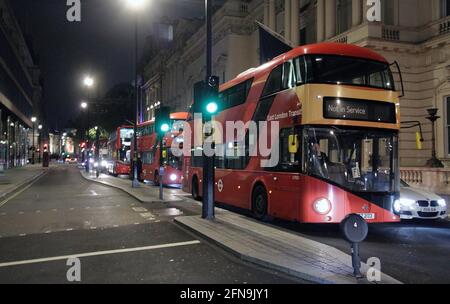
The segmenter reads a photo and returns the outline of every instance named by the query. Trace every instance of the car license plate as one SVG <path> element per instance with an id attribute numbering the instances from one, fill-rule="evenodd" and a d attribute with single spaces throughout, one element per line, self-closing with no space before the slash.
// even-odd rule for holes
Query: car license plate
<path id="1" fill-rule="evenodd" d="M 373 213 L 359 213 L 361 214 L 357 214 L 360 215 L 363 219 L 368 220 L 374 220 L 375 218 L 375 214 Z"/>
<path id="2" fill-rule="evenodd" d="M 435 212 L 437 211 L 436 208 L 426 207 L 424 208 L 422 208 L 422 212 Z"/>

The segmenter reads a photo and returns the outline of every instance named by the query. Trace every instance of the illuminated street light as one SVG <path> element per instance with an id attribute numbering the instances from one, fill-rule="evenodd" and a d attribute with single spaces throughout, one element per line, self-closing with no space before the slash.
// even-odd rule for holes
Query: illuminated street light
<path id="1" fill-rule="evenodd" d="M 89 106 L 88 105 L 87 102 L 82 102 L 81 105 L 82 108 L 85 109 Z"/>
<path id="2" fill-rule="evenodd" d="M 39 130 L 42 130 L 43 126 L 40 124 L 38 127 Z"/>
<path id="3" fill-rule="evenodd" d="M 94 84 L 94 79 L 90 76 L 86 76 L 84 80 L 84 85 L 88 87 L 92 87 Z"/>
<path id="4" fill-rule="evenodd" d="M 34 124 L 37 120 L 37 118 L 36 117 L 32 117 L 31 120 Z"/>
<path id="5" fill-rule="evenodd" d="M 127 0 L 128 5 L 130 8 L 135 10 L 143 8 L 146 5 L 147 1 L 148 0 Z"/>

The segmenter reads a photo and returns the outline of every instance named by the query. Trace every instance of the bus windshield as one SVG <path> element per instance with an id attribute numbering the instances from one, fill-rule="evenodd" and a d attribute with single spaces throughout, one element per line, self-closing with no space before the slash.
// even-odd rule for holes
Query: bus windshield
<path id="1" fill-rule="evenodd" d="M 171 149 L 168 149 L 168 154 L 167 165 L 168 165 L 173 168 L 177 170 L 181 170 L 182 168 L 182 158 L 180 157 L 178 157 L 173 154 Z"/>
<path id="2" fill-rule="evenodd" d="M 297 59 L 297 70 L 299 73 L 306 74 L 306 82 L 311 83 L 326 83 L 333 84 L 354 85 L 379 88 L 389 90 L 395 90 L 395 83 L 389 65 L 385 63 L 369 60 L 349 57 L 330 55 L 308 55 Z"/>
<path id="3" fill-rule="evenodd" d="M 336 128 L 307 128 L 303 132 L 305 147 L 305 169 L 308 174 L 327 180 L 354 192 L 398 192 L 400 180 L 398 176 L 398 164 L 397 160 L 398 138 L 396 132 L 390 132 L 359 130 L 344 130 Z"/>

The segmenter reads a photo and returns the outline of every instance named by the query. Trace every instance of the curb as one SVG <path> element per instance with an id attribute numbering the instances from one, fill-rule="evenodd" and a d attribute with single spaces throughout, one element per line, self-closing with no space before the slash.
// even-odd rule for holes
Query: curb
<path id="1" fill-rule="evenodd" d="M 183 216 L 174 219 L 174 222 L 182 228 L 208 241 L 227 252 L 240 259 L 251 264 L 284 274 L 295 278 L 300 279 L 316 284 L 344 285 L 348 284 L 363 285 L 370 284 L 368 285 L 389 284 L 404 284 L 384 273 L 380 273 L 384 282 L 369 282 L 366 278 L 360 279 L 353 278 L 352 280 L 344 279 L 340 279 L 337 275 L 336 279 L 332 276 L 317 276 L 310 272 L 305 272 L 300 269 L 294 269 L 284 265 L 276 264 L 259 257 L 250 255 L 246 250 L 240 251 L 224 243 L 205 233 L 190 226 L 189 224 L 182 221 Z M 363 262 L 360 269 L 364 272 L 367 272 L 367 265 Z M 341 251 L 331 246 L 330 246 L 328 246 L 337 253 Z M 339 260 L 343 260 L 339 255 L 335 257 Z M 348 254 L 342 253 L 342 254 L 346 255 Z"/>
<path id="2" fill-rule="evenodd" d="M 80 169 L 80 174 L 84 179 L 101 185 L 119 190 L 133 198 L 140 202 L 140 203 L 145 204 L 152 203 L 150 204 L 157 203 L 172 203 L 172 201 L 159 200 L 145 201 L 140 198 L 134 194 L 118 186 L 112 185 L 112 184 L 96 180 L 97 179 L 92 179 L 88 177 L 85 176 Z"/>
<path id="3" fill-rule="evenodd" d="M 43 170 L 38 174 L 27 179 L 21 183 L 15 186 L 11 189 L 6 192 L 0 194 L 0 199 L 3 200 L 4 200 L 13 195 L 19 190 L 34 182 L 42 177 L 48 173 L 48 170 Z M 0 208 L 2 207 L 1 205 Z"/>
<path id="4" fill-rule="evenodd" d="M 257 259 L 251 257 L 232 249 L 210 237 L 201 233 L 193 228 L 179 221 L 175 217 L 174 222 L 181 227 L 197 235 L 229 253 L 241 260 L 252 264 L 257 266 L 266 268 L 267 270 L 274 271 L 300 279 L 307 281 L 311 283 L 320 284 L 337 284 L 334 282 L 328 281 L 318 277 L 313 277 L 307 274 L 294 271 L 284 268 L 279 268 L 267 262 Z"/>

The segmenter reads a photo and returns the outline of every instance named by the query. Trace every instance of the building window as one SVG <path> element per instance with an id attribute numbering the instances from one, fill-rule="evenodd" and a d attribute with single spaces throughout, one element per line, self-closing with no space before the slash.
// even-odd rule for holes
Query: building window
<path id="1" fill-rule="evenodd" d="M 446 123 L 447 147 L 447 155 L 450 155 L 450 96 L 448 96 L 445 98 L 446 114 Z"/>
<path id="2" fill-rule="evenodd" d="M 337 5 L 337 32 L 338 34 L 342 33 L 346 31 L 351 27 L 352 17 L 352 0 L 338 0 Z"/>
<path id="3" fill-rule="evenodd" d="M 382 22 L 386 25 L 395 25 L 395 16 L 394 18 L 395 10 L 395 5 L 396 1 L 392 0 L 385 0 L 383 1 L 382 2 Z"/>
<path id="4" fill-rule="evenodd" d="M 441 0 L 441 17 L 444 18 L 450 16 L 450 0 Z"/>

